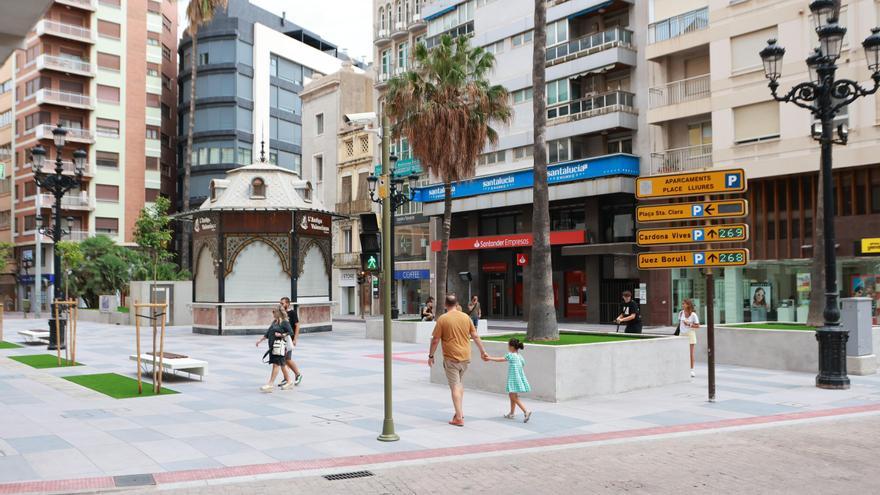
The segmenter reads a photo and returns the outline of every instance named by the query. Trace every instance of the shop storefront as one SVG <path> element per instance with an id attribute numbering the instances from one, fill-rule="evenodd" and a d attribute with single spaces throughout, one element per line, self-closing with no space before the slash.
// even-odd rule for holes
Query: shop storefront
<path id="1" fill-rule="evenodd" d="M 400 313 L 406 315 L 419 315 L 421 310 L 430 294 L 430 270 L 425 269 L 403 270 L 397 269 L 394 273 L 398 300 L 397 301 Z"/>
<path id="2" fill-rule="evenodd" d="M 338 314 L 343 315 L 357 315 L 359 306 L 357 286 L 357 270 L 340 270 L 338 282 L 339 289 L 339 299 Z"/>

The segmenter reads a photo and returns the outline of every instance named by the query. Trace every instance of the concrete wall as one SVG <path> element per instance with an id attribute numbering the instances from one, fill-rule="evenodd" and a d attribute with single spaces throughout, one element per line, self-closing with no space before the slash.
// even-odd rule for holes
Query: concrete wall
<path id="1" fill-rule="evenodd" d="M 419 343 L 427 344 L 430 343 L 433 331 L 435 326 L 435 322 L 408 321 L 393 321 L 392 326 L 392 341 L 396 342 Z M 369 339 L 382 340 L 384 337 L 384 322 L 380 319 L 372 319 L 366 321 L 366 325 L 365 338 Z M 488 320 L 482 319 L 478 321 L 477 331 L 479 335 L 484 335 L 488 334 Z"/>
<path id="2" fill-rule="evenodd" d="M 661 338 L 643 338 L 629 341 L 561 346 L 527 345 L 522 352 L 526 362 L 525 371 L 533 391 L 525 397 L 554 402 L 584 397 L 621 393 L 633 390 L 663 386 L 688 380 L 688 339 L 681 337 L 665 337 Z M 503 363 L 482 362 L 476 344 L 472 344 L 473 358 L 464 379 L 466 388 L 498 393 L 506 393 L 507 364 Z M 507 351 L 507 344 L 503 342 L 484 342 L 487 352 L 494 356 L 503 356 Z M 431 383 L 447 384 L 440 359 L 431 369 Z"/>
<path id="3" fill-rule="evenodd" d="M 192 324 L 192 281 L 158 281 L 156 284 L 158 289 L 169 288 L 171 292 L 171 299 L 168 311 L 171 318 L 167 325 L 188 325 Z M 133 309 L 133 305 L 135 301 L 145 303 L 150 301 L 150 289 L 152 282 L 146 281 L 130 282 L 130 288 L 129 307 Z M 131 317 L 127 323 L 134 326 L 134 310 L 130 312 Z"/>

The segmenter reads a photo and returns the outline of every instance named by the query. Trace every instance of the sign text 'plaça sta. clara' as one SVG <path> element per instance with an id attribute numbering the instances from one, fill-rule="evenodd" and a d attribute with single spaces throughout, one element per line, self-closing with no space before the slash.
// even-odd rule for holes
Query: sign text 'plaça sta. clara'
<path id="1" fill-rule="evenodd" d="M 702 202 L 649 205 L 638 205 L 636 211 L 637 221 L 641 223 L 664 222 L 687 220 L 705 220 L 727 218 L 740 218 L 748 216 L 748 201 L 743 199 Z"/>
<path id="2" fill-rule="evenodd" d="M 661 228 L 651 229 L 640 229 L 637 233 L 637 245 L 644 246 L 712 243 L 727 242 L 739 242 L 748 240 L 749 236 L 748 224 L 728 224 L 698 227 Z"/>
<path id="3" fill-rule="evenodd" d="M 638 199 L 670 198 L 677 197 L 737 193 L 746 191 L 747 185 L 744 169 L 731 169 L 725 170 L 665 175 L 637 178 L 636 195 Z"/>
<path id="4" fill-rule="evenodd" d="M 745 266 L 749 260 L 749 251 L 745 249 L 720 249 L 718 250 L 688 251 L 654 252 L 639 253 L 638 258 L 638 269 L 643 270 L 657 269 L 686 268 L 720 267 L 729 266 Z"/>

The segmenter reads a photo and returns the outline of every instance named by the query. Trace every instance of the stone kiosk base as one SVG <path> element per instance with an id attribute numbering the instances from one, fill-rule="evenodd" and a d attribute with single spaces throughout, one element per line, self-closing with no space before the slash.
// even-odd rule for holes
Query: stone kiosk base
<path id="1" fill-rule="evenodd" d="M 410 321 L 402 320 L 394 320 L 392 323 L 392 342 L 416 343 L 429 344 L 435 326 L 435 322 Z M 372 319 L 366 321 L 366 327 L 365 338 L 369 339 L 382 340 L 384 337 L 384 325 L 382 319 Z M 488 334 L 488 324 L 487 320 L 482 319 L 478 320 L 477 331 L 479 335 L 484 335 Z"/>
<path id="2" fill-rule="evenodd" d="M 613 394 L 689 381 L 688 339 L 681 337 L 644 337 L 626 341 L 556 346 L 529 344 L 521 352 L 526 362 L 525 372 L 533 390 L 523 397 L 555 402 L 584 397 Z M 464 377 L 465 389 L 506 394 L 507 363 L 482 362 L 476 345 L 472 343 L 473 358 Z M 447 380 L 443 369 L 442 352 L 438 348 L 436 361 L 430 372 L 431 383 L 447 385 Z M 504 356 L 507 352 L 507 342 L 483 341 L 487 351 L 491 356 Z"/>
<path id="3" fill-rule="evenodd" d="M 278 303 L 209 303 L 193 302 L 192 306 L 193 318 L 193 333 L 213 335 L 258 335 L 263 334 L 272 322 L 272 309 L 277 307 Z M 300 325 L 300 333 L 306 333 L 328 331 L 332 331 L 331 308 L 331 302 L 320 303 L 300 303 L 296 304 Z"/>

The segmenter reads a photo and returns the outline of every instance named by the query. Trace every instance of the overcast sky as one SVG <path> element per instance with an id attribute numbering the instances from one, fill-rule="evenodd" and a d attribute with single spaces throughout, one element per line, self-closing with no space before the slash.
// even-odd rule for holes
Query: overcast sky
<path id="1" fill-rule="evenodd" d="M 280 16 L 282 11 L 286 11 L 287 19 L 319 35 L 330 42 L 347 51 L 350 56 L 357 59 L 363 58 L 368 62 L 372 60 L 372 2 L 368 0 L 250 0 L 250 2 Z M 190 0 L 178 0 L 180 28 L 181 34 L 186 25 L 186 7 Z"/>

